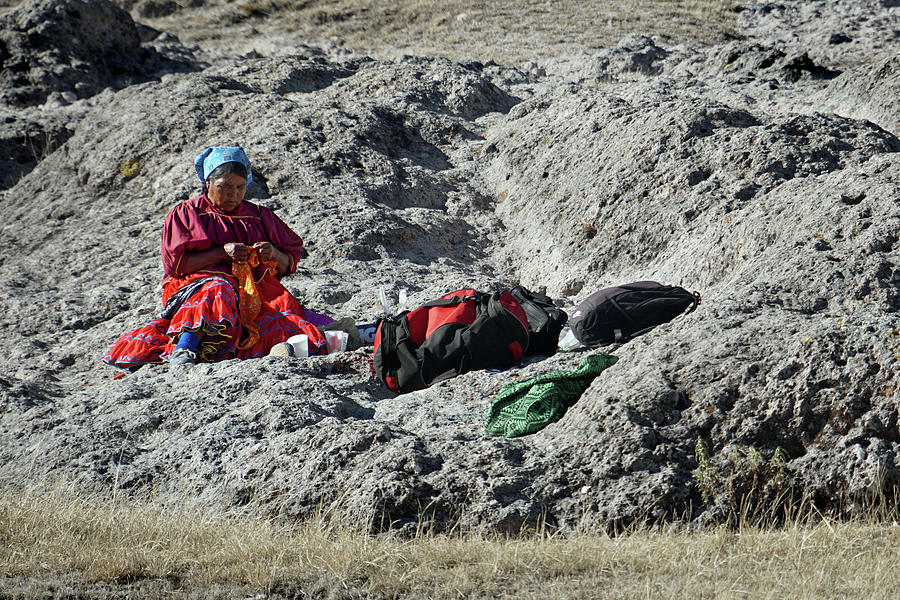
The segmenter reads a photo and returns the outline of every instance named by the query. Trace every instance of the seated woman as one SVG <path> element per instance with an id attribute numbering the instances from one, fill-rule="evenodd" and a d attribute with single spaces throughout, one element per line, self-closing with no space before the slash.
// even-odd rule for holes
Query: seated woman
<path id="1" fill-rule="evenodd" d="M 162 232 L 163 294 L 163 312 L 149 323 L 122 337 L 109 348 L 103 360 L 116 367 L 134 369 L 146 363 L 168 361 L 171 365 L 265 356 L 273 346 L 301 333 L 308 335 L 310 355 L 326 353 L 326 341 L 319 328 L 333 319 L 307 312 L 280 282 L 281 276 L 295 272 L 303 251 L 303 242 L 273 211 L 244 200 L 246 185 L 252 181 L 250 162 L 241 147 L 210 147 L 196 158 L 195 169 L 204 189 L 201 195 L 179 203 L 167 215 Z"/>

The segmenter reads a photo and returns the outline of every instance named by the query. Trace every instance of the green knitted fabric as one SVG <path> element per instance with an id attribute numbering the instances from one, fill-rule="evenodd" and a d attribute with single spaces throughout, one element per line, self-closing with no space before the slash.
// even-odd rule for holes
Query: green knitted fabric
<path id="1" fill-rule="evenodd" d="M 485 432 L 489 435 L 509 437 L 508 438 L 531 434 L 560 419 L 590 385 L 595 377 L 618 360 L 616 356 L 603 354 L 594 354 L 583 358 L 576 371 L 553 371 L 540 376 L 520 381 L 512 382 L 503 386 L 489 410 L 485 423 Z"/>

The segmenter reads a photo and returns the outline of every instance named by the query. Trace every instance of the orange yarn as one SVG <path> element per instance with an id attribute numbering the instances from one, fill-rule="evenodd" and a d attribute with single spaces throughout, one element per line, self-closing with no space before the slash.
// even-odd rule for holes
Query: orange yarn
<path id="1" fill-rule="evenodd" d="M 238 348 L 243 350 L 253 347 L 260 338 L 259 329 L 255 321 L 260 311 L 262 303 L 260 295 L 253 277 L 253 268 L 261 264 L 274 273 L 277 269 L 277 263 L 273 261 L 260 261 L 256 249 L 251 248 L 250 255 L 246 263 L 240 264 L 235 262 L 232 266 L 232 273 L 238 281 L 239 304 L 241 325 L 247 332 L 245 341 L 237 343 Z"/>

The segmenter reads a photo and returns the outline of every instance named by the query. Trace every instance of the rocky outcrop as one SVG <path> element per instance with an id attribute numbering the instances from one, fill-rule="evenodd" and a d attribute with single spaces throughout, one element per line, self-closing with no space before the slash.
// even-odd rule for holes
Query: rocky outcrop
<path id="1" fill-rule="evenodd" d="M 197 497 L 213 509 L 252 503 L 282 515 L 303 516 L 322 508 L 380 529 L 411 530 L 420 525 L 511 531 L 543 521 L 564 530 L 613 526 L 639 519 L 721 520 L 747 497 L 771 499 L 792 486 L 827 509 L 844 510 L 847 498 L 890 492 L 900 476 L 898 421 L 898 252 L 900 143 L 889 126 L 897 78 L 890 60 L 848 67 L 811 51 L 804 62 L 801 41 L 754 38 L 705 49 L 673 48 L 637 35 L 610 49 L 548 69 L 534 65 L 458 64 L 439 57 L 339 58 L 305 45 L 278 56 L 221 57 L 212 63 L 84 88 L 83 96 L 55 104 L 46 98 L 71 91 L 59 83 L 0 84 L 9 112 L 30 93 L 44 108 L 5 120 L 1 141 L 12 149 L 24 147 L 32 122 L 53 134 L 46 150 L 6 170 L 6 225 L 0 241 L 0 278 L 11 292 L 0 297 L 0 331 L 6 351 L 0 359 L 0 487 L 65 478 L 85 487 Z M 504 372 L 475 371 L 415 393 L 394 396 L 374 378 L 367 349 L 306 360 L 275 357 L 174 370 L 150 365 L 120 379 L 98 361 L 106 345 L 159 310 L 159 231 L 167 210 L 198 191 L 191 160 L 206 145 L 239 143 L 249 152 L 255 175 L 248 195 L 278 212 L 305 240 L 311 256 L 286 285 L 310 309 L 365 321 L 379 318 L 378 289 L 407 289 L 414 305 L 462 287 L 488 288 L 520 282 L 571 306 L 599 287 L 645 278 L 681 285 L 704 295 L 700 309 L 614 350 L 619 362 L 599 376 L 564 418 L 535 435 L 513 440 L 484 437 L 481 426 L 493 394 L 514 377 L 575 368 L 588 350 L 567 352 Z M 193 55 L 165 33 L 140 41 L 123 12 L 97 37 L 130 40 L 122 54 L 145 52 L 154 42 L 171 56 Z M 106 1 L 26 3 L 3 17 L 5 39 L 21 29 L 12 15 L 42 8 L 52 31 L 68 10 L 113 11 Z M 897 9 L 870 3 L 877 22 L 894 23 Z M 757 5 L 742 17 L 762 32 L 767 13 Z M 107 72 L 106 59 L 99 55 L 86 72 Z"/>
<path id="2" fill-rule="evenodd" d="M 900 113 L 893 99 L 897 97 L 900 78 L 900 60 L 895 56 L 876 63 L 859 67 L 836 79 L 822 94 L 821 108 L 847 117 L 866 120 L 876 124 L 886 130 L 896 134 L 900 129 Z"/>
<path id="3" fill-rule="evenodd" d="M 201 68 L 192 50 L 181 45 L 174 36 L 136 25 L 129 14 L 110 2 L 55 0 L 29 0 L 0 15 L 0 149 L 0 189 L 8 188 L 71 136 L 76 123 L 101 91 L 117 89 L 159 77 L 165 73 L 195 70 Z"/>
<path id="4" fill-rule="evenodd" d="M 140 32 L 129 14 L 112 3 L 87 0 L 28 0 L 0 17 L 0 95 L 3 104 L 21 107 L 44 103 L 54 92 L 75 99 L 93 96 L 107 87 L 117 88 L 145 80 L 157 73 L 193 68 L 190 62 L 174 61 L 149 48 L 142 48 Z"/>

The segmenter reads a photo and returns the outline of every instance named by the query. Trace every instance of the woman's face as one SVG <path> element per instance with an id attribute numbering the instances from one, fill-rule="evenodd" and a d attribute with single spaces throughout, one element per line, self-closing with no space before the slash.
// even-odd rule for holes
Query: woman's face
<path id="1" fill-rule="evenodd" d="M 232 173 L 227 175 L 213 179 L 208 182 L 207 196 L 212 203 L 222 211 L 230 213 L 237 209 L 240 205 L 243 199 L 246 189 L 246 180 L 236 174 Z"/>

